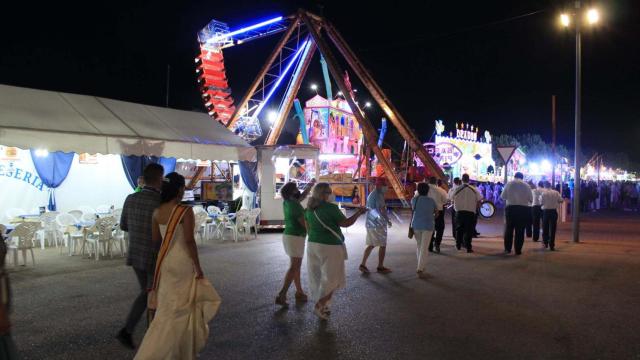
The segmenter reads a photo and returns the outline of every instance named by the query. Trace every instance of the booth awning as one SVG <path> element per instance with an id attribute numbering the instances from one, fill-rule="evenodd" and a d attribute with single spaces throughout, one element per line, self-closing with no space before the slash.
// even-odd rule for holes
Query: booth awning
<path id="1" fill-rule="evenodd" d="M 220 124 L 214 121 L 206 114 L 145 105 L 97 97 L 0 85 L 0 144 L 22 148 L 41 148 L 53 151 L 99 154 L 147 155 L 199 160 L 240 160 L 255 161 L 256 153 L 254 148 Z"/>

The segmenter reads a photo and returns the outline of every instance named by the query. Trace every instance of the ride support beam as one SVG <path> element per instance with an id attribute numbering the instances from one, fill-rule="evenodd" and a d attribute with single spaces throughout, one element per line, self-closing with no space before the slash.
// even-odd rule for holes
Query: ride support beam
<path id="1" fill-rule="evenodd" d="M 381 88 L 373 78 L 334 26 L 324 19 L 322 24 L 329 38 L 335 45 L 350 66 L 384 112 L 389 118 L 410 147 L 420 159 L 426 168 L 445 182 L 445 177 L 444 173 L 440 167 L 427 152 L 423 145 L 409 126 L 398 110 L 384 93 Z"/>
<path id="2" fill-rule="evenodd" d="M 194 175 L 186 187 L 186 189 L 192 190 L 197 184 L 201 179 L 205 172 L 206 168 L 207 167 L 198 167 L 195 174 Z"/>
<path id="3" fill-rule="evenodd" d="M 311 62 L 316 49 L 315 43 L 312 40 L 309 44 L 309 48 L 306 52 L 299 69 L 296 69 L 293 82 L 287 91 L 281 108 L 279 109 L 278 116 L 274 122 L 273 127 L 270 131 L 265 142 L 265 145 L 275 145 L 283 129 L 287 116 L 290 111 L 303 79 Z"/>
<path id="4" fill-rule="evenodd" d="M 265 76 L 279 55 L 284 46 L 289 40 L 294 31 L 297 29 L 300 24 L 299 16 L 297 16 L 291 20 L 291 24 L 268 58 L 266 62 L 259 72 L 246 93 L 236 107 L 236 108 L 230 119 L 225 126 L 229 128 L 235 124 L 246 107 L 249 101 Z"/>
<path id="5" fill-rule="evenodd" d="M 318 25 L 312 22 L 306 12 L 300 11 L 299 15 L 302 20 L 307 26 L 320 52 L 324 57 L 327 62 L 330 71 L 337 83 L 358 122 L 361 126 L 366 140 L 376 156 L 399 199 L 406 203 L 409 195 L 405 192 L 405 188 L 396 175 L 390 162 L 383 154 L 381 150 L 377 145 L 377 132 L 373 125 L 368 120 L 350 95 L 350 91 L 345 84 L 343 76 L 343 71 L 333 53 L 327 43 L 322 37 L 318 29 Z"/>

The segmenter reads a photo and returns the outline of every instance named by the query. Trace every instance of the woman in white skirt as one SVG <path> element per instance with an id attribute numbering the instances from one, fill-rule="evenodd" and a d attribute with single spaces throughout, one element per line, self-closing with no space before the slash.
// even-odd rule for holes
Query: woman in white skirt
<path id="1" fill-rule="evenodd" d="M 412 211 L 411 226 L 414 230 L 414 234 L 417 244 L 417 273 L 418 277 L 423 277 L 426 266 L 427 249 L 433 232 L 435 223 L 434 221 L 437 208 L 434 200 L 428 196 L 429 190 L 429 185 L 424 182 L 418 184 L 417 189 L 418 195 L 413 198 L 411 202 Z"/>
<path id="2" fill-rule="evenodd" d="M 283 205 L 285 228 L 283 235 L 283 243 L 286 254 L 291 258 L 290 266 L 285 276 L 283 287 L 276 298 L 275 303 L 282 306 L 287 306 L 287 293 L 292 281 L 295 285 L 296 289 L 295 299 L 299 302 L 307 302 L 307 296 L 302 289 L 300 276 L 302 260 L 305 248 L 306 226 L 304 218 L 304 209 L 300 203 L 308 194 L 312 186 L 310 186 L 301 194 L 295 182 L 289 182 L 282 187 L 280 191 L 283 201 Z M 312 185 L 314 180 L 313 179 L 310 185 Z"/>
<path id="3" fill-rule="evenodd" d="M 345 287 L 346 282 L 344 261 L 348 258 L 343 235 L 339 227 L 348 227 L 354 224 L 359 216 L 366 212 L 366 208 L 358 208 L 355 214 L 347 219 L 334 202 L 331 188 L 328 183 L 318 183 L 313 189 L 305 215 L 308 232 L 308 241 L 307 256 L 309 280 L 313 298 L 317 301 L 314 308 L 314 312 L 321 320 L 327 320 L 330 312 L 328 306 L 335 290 Z"/>

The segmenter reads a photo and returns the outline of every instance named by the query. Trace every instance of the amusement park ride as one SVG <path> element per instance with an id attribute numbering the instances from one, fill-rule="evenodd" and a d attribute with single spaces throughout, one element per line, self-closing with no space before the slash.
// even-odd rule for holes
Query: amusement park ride
<path id="1" fill-rule="evenodd" d="M 371 176 L 370 151 L 377 157 L 378 177 L 383 172 L 398 198 L 404 205 L 413 194 L 412 188 L 405 186 L 399 175 L 400 171 L 393 167 L 388 151 L 383 151 L 378 132 L 357 102 L 347 71 L 342 68 L 329 44 L 333 45 L 343 57 L 349 69 L 361 82 L 405 141 L 410 153 L 414 153 L 424 167 L 424 175 L 444 178 L 444 172 L 428 153 L 422 143 L 334 26 L 326 19 L 303 10 L 299 10 L 289 17 L 277 17 L 232 31 L 224 22 L 212 21 L 198 33 L 201 53 L 196 59 L 196 70 L 204 104 L 211 117 L 248 141 L 255 141 L 263 136 L 260 119 L 267 120 L 265 108 L 283 82 L 287 89 L 279 93 L 280 102 L 276 112 L 268 115 L 272 125 L 265 139 L 265 145 L 276 145 L 290 111 L 294 108 L 300 124 L 299 143 L 313 145 L 319 148 L 320 157 L 338 164 L 348 164 L 361 179 Z M 279 33 L 283 35 L 240 101 L 233 100 L 226 75 L 223 52 L 229 48 Z M 304 112 L 296 96 L 303 79 L 316 51 L 319 51 L 325 77 L 326 99 L 318 95 L 306 102 Z M 339 93 L 333 96 L 329 74 L 338 85 Z M 412 166 L 413 161 L 407 161 L 407 167 Z"/>

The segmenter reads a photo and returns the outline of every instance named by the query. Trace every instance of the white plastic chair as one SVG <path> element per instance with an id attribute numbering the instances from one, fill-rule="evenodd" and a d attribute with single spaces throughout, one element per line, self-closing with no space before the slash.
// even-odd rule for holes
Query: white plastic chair
<path id="1" fill-rule="evenodd" d="M 40 221 L 42 225 L 42 229 L 37 231 L 38 240 L 40 241 L 42 250 L 45 248 L 45 243 L 49 245 L 57 247 L 63 243 L 64 236 L 56 220 L 59 213 L 57 212 L 46 212 L 40 216 Z"/>
<path id="2" fill-rule="evenodd" d="M 194 228 L 195 234 L 193 235 L 199 235 L 202 243 L 207 236 L 207 221 L 209 217 L 205 209 L 199 206 L 193 207 L 195 219 L 195 224 Z"/>
<path id="3" fill-rule="evenodd" d="M 88 206 L 80 206 L 79 205 L 78 210 L 82 211 L 83 214 L 91 214 L 95 219 L 96 210 Z"/>
<path id="4" fill-rule="evenodd" d="M 20 208 L 9 208 L 11 209 L 7 209 L 5 213 L 6 216 L 8 221 L 10 221 L 22 215 L 26 214 L 25 210 Z"/>
<path id="5" fill-rule="evenodd" d="M 67 213 L 71 215 L 79 222 L 81 220 L 83 213 L 81 210 L 72 210 Z"/>
<path id="6" fill-rule="evenodd" d="M 90 222 L 94 222 L 96 221 L 96 217 L 95 213 L 83 213 L 79 220 L 79 221 L 88 223 Z"/>
<path id="7" fill-rule="evenodd" d="M 111 207 L 107 205 L 100 205 L 96 207 L 96 213 L 106 214 L 107 213 L 111 213 Z"/>
<path id="8" fill-rule="evenodd" d="M 247 218 L 247 224 L 249 227 L 249 231 L 252 227 L 254 230 L 254 238 L 258 239 L 257 238 L 257 234 L 259 230 L 259 223 L 258 219 L 260 215 L 261 211 L 261 209 L 259 208 L 255 208 L 250 210 L 249 215 Z"/>
<path id="9" fill-rule="evenodd" d="M 222 211 L 217 207 L 212 205 L 207 207 L 207 211 L 213 221 L 207 223 L 207 230 L 208 234 L 213 234 L 214 239 L 221 236 L 221 232 L 220 229 L 222 225 L 220 218 Z"/>
<path id="10" fill-rule="evenodd" d="M 97 219 L 94 226 L 88 229 L 86 240 L 87 244 L 91 245 L 92 249 L 90 249 L 90 257 L 93 253 L 95 256 L 95 261 L 99 260 L 101 249 L 105 257 L 108 253 L 111 258 L 113 257 L 112 247 L 114 243 L 113 232 L 113 227 L 115 223 L 113 217 L 102 217 L 104 218 Z"/>
<path id="11" fill-rule="evenodd" d="M 67 213 L 63 213 L 56 216 L 56 221 L 61 228 L 63 234 L 67 236 L 66 246 L 68 246 L 69 256 L 76 252 L 77 245 L 82 243 L 84 239 L 84 234 L 82 229 L 78 229 L 76 225 L 78 221 L 72 214 Z"/>
<path id="12" fill-rule="evenodd" d="M 27 265 L 27 259 L 26 252 L 30 250 L 33 265 L 35 266 L 35 260 L 33 250 L 34 244 L 34 240 L 36 233 L 39 228 L 39 224 L 35 222 L 24 222 L 17 225 L 15 229 L 10 234 L 10 241 L 8 247 L 8 251 L 13 251 L 13 256 L 14 266 L 18 267 L 18 251 L 22 252 L 23 261 L 25 266 Z"/>

